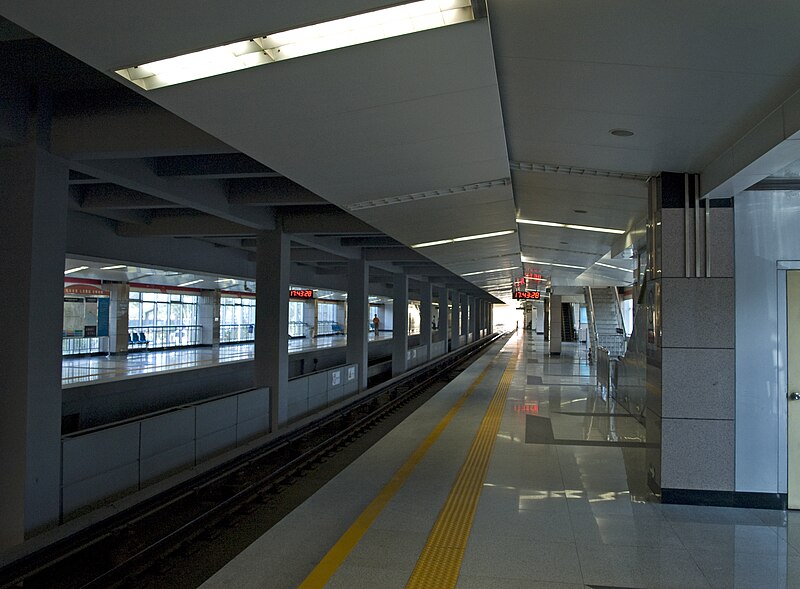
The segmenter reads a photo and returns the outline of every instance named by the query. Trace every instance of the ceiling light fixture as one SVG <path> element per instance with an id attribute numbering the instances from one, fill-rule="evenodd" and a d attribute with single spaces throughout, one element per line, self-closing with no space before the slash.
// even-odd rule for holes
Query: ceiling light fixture
<path id="1" fill-rule="evenodd" d="M 628 272 L 632 272 L 634 270 L 607 264 L 600 262 L 595 262 L 595 264 L 594 265 L 612 269 L 622 271 Z"/>
<path id="2" fill-rule="evenodd" d="M 197 279 L 199 280 L 195 280 L 180 284 L 176 285 L 179 287 L 183 287 L 199 283 L 204 281 L 201 279 Z"/>
<path id="3" fill-rule="evenodd" d="M 90 268 L 87 266 L 80 266 L 64 271 L 64 275 L 68 275 L 77 272 L 88 269 Z"/>
<path id="4" fill-rule="evenodd" d="M 539 261 L 528 258 L 523 256 L 522 261 L 526 263 L 559 267 L 577 269 L 585 270 L 587 268 L 583 266 L 565 264 L 549 262 Z"/>
<path id="5" fill-rule="evenodd" d="M 617 129 L 612 129 L 608 132 L 611 134 L 618 137 L 629 137 L 634 135 L 634 132 L 631 131 L 626 129 L 616 128 Z"/>
<path id="6" fill-rule="evenodd" d="M 510 271 L 516 269 L 520 267 L 510 267 L 506 268 L 500 268 L 482 271 L 472 272 L 459 275 L 463 277 L 482 274 L 498 272 L 505 271 Z"/>
<path id="7" fill-rule="evenodd" d="M 515 233 L 515 230 L 506 230 L 502 231 L 455 238 L 435 241 L 416 244 L 409 246 L 415 249 L 458 242 L 468 241 L 493 237 L 506 235 Z"/>
<path id="8" fill-rule="evenodd" d="M 216 283 L 231 282 L 237 282 L 235 279 L 231 279 L 228 278 L 224 279 L 219 279 L 215 280 Z"/>
<path id="9" fill-rule="evenodd" d="M 526 224 L 542 226 L 555 227 L 586 231 L 616 234 L 624 234 L 625 230 L 606 228 L 553 222 L 533 220 L 523 219 L 519 218 L 515 220 L 519 224 Z"/>
<path id="10" fill-rule="evenodd" d="M 118 269 L 127 268 L 127 265 L 114 265 L 110 266 L 102 267 L 99 269 L 104 270 L 113 270 Z"/>
<path id="11" fill-rule="evenodd" d="M 509 185 L 511 182 L 510 178 L 501 178 L 503 179 L 490 180 L 467 185 L 449 187 L 425 192 L 414 193 L 358 202 L 345 205 L 346 210 L 352 211 L 373 208 L 446 196 Z"/>
<path id="12" fill-rule="evenodd" d="M 470 0 L 421 0 L 317 24 L 274 33 L 136 66 L 119 69 L 116 73 L 146 90 L 154 89 L 293 58 L 470 21 L 476 19 Z"/>
<path id="13" fill-rule="evenodd" d="M 575 166 L 530 162 L 510 161 L 509 166 L 511 170 L 542 173 L 550 173 L 580 176 L 588 176 L 632 180 L 647 182 L 652 177 L 648 175 L 630 172 L 606 170 L 583 168 Z"/>

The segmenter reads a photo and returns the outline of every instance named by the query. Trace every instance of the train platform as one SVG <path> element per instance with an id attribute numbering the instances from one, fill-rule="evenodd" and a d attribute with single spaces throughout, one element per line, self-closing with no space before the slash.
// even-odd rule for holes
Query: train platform
<path id="1" fill-rule="evenodd" d="M 483 587 L 577 589 L 589 588 L 800 587 L 800 513 L 779 511 L 660 504 L 645 486 L 645 428 L 611 399 L 605 399 L 596 391 L 594 369 L 586 362 L 585 351 L 565 343 L 561 356 L 551 356 L 542 337 L 518 333 L 494 346 L 394 430 L 202 585 L 203 589 L 282 587 L 376 588 L 417 587 L 474 589 Z"/>
<path id="2" fill-rule="evenodd" d="M 214 347 L 202 346 L 153 350 L 138 350 L 122 355 L 100 355 L 62 358 L 62 384 L 64 388 L 117 380 L 164 372 L 208 367 L 227 363 L 253 360 L 255 346 L 253 342 L 248 343 L 228 344 Z M 347 341 L 346 336 L 289 339 L 289 355 L 318 350 L 346 347 Z M 382 332 L 377 335 L 369 333 L 369 342 L 392 339 L 392 332 Z"/>

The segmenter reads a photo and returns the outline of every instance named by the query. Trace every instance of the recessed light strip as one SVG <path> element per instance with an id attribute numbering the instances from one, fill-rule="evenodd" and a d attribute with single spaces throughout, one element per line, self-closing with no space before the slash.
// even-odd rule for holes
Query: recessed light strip
<path id="1" fill-rule="evenodd" d="M 501 179 L 491 180 L 467 185 L 451 187 L 424 192 L 415 193 L 352 203 L 345 206 L 346 210 L 353 211 L 367 209 L 434 198 L 487 189 L 510 184 L 510 178 L 503 178 Z"/>
<path id="2" fill-rule="evenodd" d="M 500 268 L 482 271 L 479 271 L 461 274 L 462 277 L 477 275 L 490 273 L 515 270 L 519 267 L 509 267 L 507 268 Z"/>
<path id="3" fill-rule="evenodd" d="M 514 161 L 510 161 L 509 166 L 512 170 L 543 173 L 550 173 L 570 175 L 599 177 L 632 180 L 646 182 L 653 176 L 630 172 L 593 169 L 554 164 Z"/>
<path id="4" fill-rule="evenodd" d="M 453 243 L 487 238 L 506 235 L 515 233 L 515 230 L 506 230 L 495 232 L 475 235 L 435 241 L 416 244 L 409 246 L 416 249 L 440 245 Z"/>
<path id="5" fill-rule="evenodd" d="M 117 74 L 147 90 L 163 87 L 289 59 L 474 20 L 475 16 L 470 0 L 421 0 L 326 22 L 239 41 L 216 47 L 118 70 Z"/>
<path id="6" fill-rule="evenodd" d="M 201 279 L 197 279 L 199 280 L 195 280 L 180 284 L 176 285 L 179 287 L 184 287 L 202 282 L 204 281 Z"/>
<path id="7" fill-rule="evenodd" d="M 539 261 L 524 257 L 522 259 L 523 262 L 533 264 L 544 265 L 556 267 L 571 268 L 575 269 L 586 270 L 587 268 L 583 266 L 565 264 L 549 262 Z"/>
<path id="8" fill-rule="evenodd" d="M 545 221 L 522 219 L 519 218 L 515 220 L 519 224 L 526 224 L 570 229 L 605 233 L 616 234 L 624 234 L 626 230 L 599 227 L 587 226 Z"/>
<path id="9" fill-rule="evenodd" d="M 90 268 L 87 266 L 78 266 L 80 267 L 75 267 L 68 270 L 64 271 L 64 275 L 68 275 L 77 272 L 88 269 Z"/>
<path id="10" fill-rule="evenodd" d="M 633 270 L 604 263 L 599 262 L 595 262 L 594 265 L 621 271 L 630 272 L 634 271 Z"/>
<path id="11" fill-rule="evenodd" d="M 102 270 L 113 270 L 118 269 L 127 268 L 127 266 L 123 264 L 119 264 L 121 265 L 115 265 L 103 267 L 99 268 Z"/>

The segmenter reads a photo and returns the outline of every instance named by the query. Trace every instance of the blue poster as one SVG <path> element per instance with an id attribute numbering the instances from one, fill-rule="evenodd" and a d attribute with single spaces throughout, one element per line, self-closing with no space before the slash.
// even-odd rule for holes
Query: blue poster
<path id="1" fill-rule="evenodd" d="M 106 297 L 102 297 L 98 299 L 97 320 L 97 337 L 109 336 L 109 318 L 110 298 Z"/>

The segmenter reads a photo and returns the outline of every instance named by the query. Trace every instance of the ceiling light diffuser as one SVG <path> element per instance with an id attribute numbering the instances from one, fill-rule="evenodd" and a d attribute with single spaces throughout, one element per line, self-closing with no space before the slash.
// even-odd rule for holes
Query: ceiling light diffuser
<path id="1" fill-rule="evenodd" d="M 103 267 L 99 268 L 102 270 L 112 270 L 126 268 L 128 266 L 120 264 L 122 265 L 115 265 Z"/>
<path id="2" fill-rule="evenodd" d="M 510 267 L 508 268 L 500 268 L 482 271 L 472 272 L 461 274 L 462 277 L 491 273 L 504 271 L 508 271 L 513 270 L 519 267 Z"/>
<path id="3" fill-rule="evenodd" d="M 201 279 L 197 279 L 199 280 L 195 280 L 180 284 L 176 285 L 179 287 L 183 287 L 199 283 L 204 281 Z"/>
<path id="4" fill-rule="evenodd" d="M 446 244 L 487 238 L 511 234 L 515 232 L 515 230 L 506 230 L 495 232 L 454 238 L 416 244 L 409 246 L 416 249 Z"/>
<path id="5" fill-rule="evenodd" d="M 555 222 L 544 221 L 524 219 L 519 218 L 515 220 L 519 224 L 526 224 L 542 226 L 555 227 L 586 231 L 616 234 L 624 234 L 626 230 L 599 227 L 570 224 Z"/>
<path id="6" fill-rule="evenodd" d="M 476 19 L 470 0 L 422 0 L 290 30 L 266 35 L 127 68 L 119 69 L 116 73 L 146 90 L 154 89 L 284 60 L 469 21 Z"/>
<path id="7" fill-rule="evenodd" d="M 63 275 L 68 275 L 77 272 L 88 269 L 90 268 L 87 266 L 80 266 L 65 271 Z"/>

